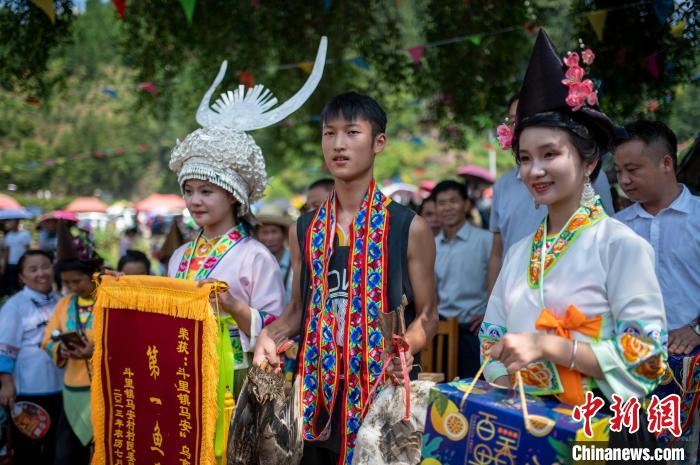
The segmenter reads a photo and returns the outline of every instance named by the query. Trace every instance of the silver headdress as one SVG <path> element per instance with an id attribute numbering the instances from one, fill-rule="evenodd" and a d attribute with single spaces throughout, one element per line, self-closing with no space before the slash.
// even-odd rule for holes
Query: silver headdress
<path id="1" fill-rule="evenodd" d="M 247 91 L 242 84 L 236 90 L 223 93 L 210 108 L 209 105 L 212 95 L 225 76 L 228 61 L 223 62 L 213 83 L 203 97 L 196 114 L 196 120 L 202 127 L 189 134 L 182 142 L 178 141 L 172 152 L 169 167 L 178 174 L 178 181 L 181 187 L 187 179 L 206 180 L 230 192 L 240 202 L 239 215 L 248 214 L 251 203 L 262 197 L 266 184 L 265 164 L 261 150 L 252 137 L 245 132 L 270 126 L 279 122 L 301 107 L 314 91 L 321 79 L 326 58 L 327 38 L 322 36 L 312 72 L 303 87 L 286 102 L 274 108 L 278 100 L 262 85 L 257 85 Z"/>

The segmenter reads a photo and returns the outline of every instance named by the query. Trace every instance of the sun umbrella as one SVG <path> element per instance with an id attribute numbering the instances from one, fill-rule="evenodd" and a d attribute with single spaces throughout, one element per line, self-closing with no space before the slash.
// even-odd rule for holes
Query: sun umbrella
<path id="1" fill-rule="evenodd" d="M 79 197 L 69 204 L 64 210 L 71 213 L 104 213 L 107 211 L 108 205 L 103 202 L 96 197 Z"/>
<path id="2" fill-rule="evenodd" d="M 13 198 L 9 196 L 4 194 L 0 194 L 0 209 L 6 210 L 13 209 L 22 209 L 22 206 Z"/>
<path id="3" fill-rule="evenodd" d="M 39 217 L 37 223 L 37 227 L 41 223 L 48 220 L 60 220 L 60 219 L 68 221 L 77 223 L 79 221 L 78 217 L 74 214 L 63 210 L 55 211 L 43 214 Z"/>
<path id="4" fill-rule="evenodd" d="M 181 213 L 186 206 L 184 199 L 178 195 L 172 194 L 156 194 L 154 193 L 137 203 L 134 207 L 137 211 L 167 213 Z"/>
<path id="5" fill-rule="evenodd" d="M 492 184 L 495 183 L 495 179 L 493 175 L 486 169 L 482 167 L 475 165 L 464 165 L 466 166 L 459 167 L 457 171 L 458 175 L 466 177 L 472 177 L 480 179 Z"/>
<path id="6" fill-rule="evenodd" d="M 32 218 L 32 214 L 28 211 L 22 208 L 16 209 L 0 209 L 0 220 L 25 219 Z"/>

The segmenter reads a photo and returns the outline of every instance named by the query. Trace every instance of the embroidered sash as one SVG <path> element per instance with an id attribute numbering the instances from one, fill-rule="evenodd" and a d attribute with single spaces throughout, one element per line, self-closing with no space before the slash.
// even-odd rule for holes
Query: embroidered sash
<path id="1" fill-rule="evenodd" d="M 544 277 L 548 274 L 558 261 L 584 230 L 597 223 L 607 216 L 599 197 L 594 204 L 580 207 L 571 217 L 565 226 L 559 233 L 549 249 L 542 243 L 546 240 L 545 233 L 546 215 L 533 237 L 528 268 L 528 283 L 531 288 L 536 289 L 540 287 L 541 259 L 541 250 L 545 249 Z"/>
<path id="2" fill-rule="evenodd" d="M 386 199 L 373 180 L 350 229 L 350 253 L 348 265 L 349 284 L 347 313 L 342 348 L 337 348 L 336 337 L 338 326 L 328 294 L 327 274 L 333 247 L 336 224 L 336 202 L 334 192 L 317 211 L 306 235 L 306 255 L 312 286 L 312 292 L 307 310 L 307 321 L 301 348 L 299 369 L 302 382 L 303 435 L 306 441 L 325 440 L 330 436 L 330 422 L 340 383 L 338 365 L 343 362 L 345 381 L 345 393 L 341 401 L 342 421 L 336 427 L 341 428 L 341 446 L 339 463 L 350 465 L 357 435 L 372 385 L 382 372 L 381 358 L 384 345 L 378 314 L 387 310 L 387 246 L 389 213 L 386 208 Z M 328 422 L 319 426 L 319 416 L 322 411 L 326 411 Z"/>

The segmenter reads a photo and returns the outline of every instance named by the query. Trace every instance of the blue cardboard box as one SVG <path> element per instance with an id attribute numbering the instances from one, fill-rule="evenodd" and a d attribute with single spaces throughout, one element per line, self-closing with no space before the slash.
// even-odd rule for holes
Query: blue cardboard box
<path id="1" fill-rule="evenodd" d="M 516 391 L 495 388 L 479 380 L 464 403 L 463 400 L 471 379 L 433 386 L 430 395 L 422 446 L 422 465 L 528 464 L 532 465 L 559 464 L 571 463 L 573 442 L 582 440 L 595 441 L 597 446 L 602 446 L 608 442 L 608 416 L 598 415 L 592 420 L 593 438 L 587 439 L 583 433 L 583 424 L 572 419 L 571 406 L 530 396 L 526 399 L 528 412 L 532 426 L 532 433 L 526 430 L 519 396 Z"/>

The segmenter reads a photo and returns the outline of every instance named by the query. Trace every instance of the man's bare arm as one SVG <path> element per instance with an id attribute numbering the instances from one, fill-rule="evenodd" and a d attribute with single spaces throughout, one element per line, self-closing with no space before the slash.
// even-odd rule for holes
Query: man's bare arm
<path id="1" fill-rule="evenodd" d="M 413 292 L 416 317 L 407 329 L 406 338 L 413 354 L 418 353 L 431 341 L 437 331 L 438 321 L 436 288 L 434 275 L 435 251 L 435 244 L 433 235 L 431 230 L 423 218 L 419 216 L 415 216 L 411 224 L 409 232 L 408 257 L 408 268 L 409 278 Z"/>
<path id="2" fill-rule="evenodd" d="M 503 253 L 503 244 L 500 233 L 494 231 L 493 236 L 493 241 L 490 256 L 488 262 L 487 283 L 488 295 L 490 296 L 500 271 L 502 265 Z"/>
<path id="3" fill-rule="evenodd" d="M 274 366 L 278 366 L 280 362 L 279 357 L 276 353 L 276 348 L 288 339 L 292 338 L 300 333 L 302 309 L 300 284 L 301 280 L 301 255 L 297 238 L 296 223 L 289 227 L 289 242 L 292 270 L 293 270 L 292 297 L 290 302 L 279 318 L 263 329 L 257 339 L 253 363 L 260 366 L 265 360 Z"/>

